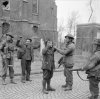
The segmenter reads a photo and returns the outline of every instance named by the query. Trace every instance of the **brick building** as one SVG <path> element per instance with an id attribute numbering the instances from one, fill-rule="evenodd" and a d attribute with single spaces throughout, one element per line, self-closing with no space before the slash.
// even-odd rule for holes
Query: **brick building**
<path id="1" fill-rule="evenodd" d="M 15 36 L 17 35 L 21 35 L 27 37 L 34 37 L 36 36 L 46 38 L 46 37 L 50 37 L 53 41 L 57 41 L 57 7 L 54 0 L 0 0 L 0 35 L 2 35 L 2 33 L 7 33 L 5 32 L 11 31 Z M 9 23 L 5 25 L 4 23 Z M 5 30 L 5 27 L 9 27 L 7 28 Z"/>
<path id="2" fill-rule="evenodd" d="M 82 51 L 87 52 L 92 52 L 93 50 L 93 43 L 92 45 L 93 41 L 97 38 L 100 38 L 100 24 L 94 23 L 90 23 L 88 24 L 81 24 L 77 25 L 77 35 L 76 44 L 76 48 L 78 53 L 82 53 Z"/>

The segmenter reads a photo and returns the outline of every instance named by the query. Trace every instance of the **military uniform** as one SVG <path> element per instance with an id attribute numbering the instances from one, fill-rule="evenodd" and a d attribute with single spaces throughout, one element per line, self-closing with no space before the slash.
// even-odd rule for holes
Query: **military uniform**
<path id="1" fill-rule="evenodd" d="M 11 81 L 11 83 L 15 83 L 13 81 L 14 75 L 14 71 L 13 67 L 14 63 L 14 56 L 13 58 L 14 54 L 14 45 L 12 40 L 8 41 L 6 41 L 2 43 L 0 48 L 1 52 L 2 60 L 2 67 L 3 65 L 2 70 L 2 78 L 4 81 L 4 83 L 7 75 L 7 70 L 9 67 L 9 74 Z"/>
<path id="2" fill-rule="evenodd" d="M 87 78 L 89 79 L 89 87 L 91 95 L 90 99 L 98 99 L 99 92 L 99 88 L 100 76 L 100 49 L 97 49 L 95 53 L 94 51 L 94 53 L 90 58 L 86 65 L 83 69 L 84 71 L 85 69 L 87 74 L 88 74 Z"/>
<path id="3" fill-rule="evenodd" d="M 73 57 L 75 49 L 75 44 L 72 42 L 70 42 L 64 45 L 66 46 L 63 48 L 63 50 L 57 48 L 57 51 L 64 56 L 61 58 L 62 62 L 61 64 L 63 64 L 64 68 L 64 75 L 66 78 L 66 84 L 63 86 L 61 87 L 67 88 L 68 86 L 68 90 L 72 89 L 73 81 L 73 75 L 71 70 L 70 72 L 71 67 L 72 69 L 74 65 Z M 71 35 L 66 35 L 69 36 Z M 66 36 L 65 37 L 66 39 Z M 59 59 L 59 61 L 60 61 L 60 60 Z M 65 90 L 66 92 L 66 89 Z"/>
<path id="4" fill-rule="evenodd" d="M 31 44 L 20 44 L 20 41 L 18 41 L 16 45 L 17 46 L 21 48 L 22 58 L 21 56 L 21 60 L 22 74 L 22 82 L 25 82 L 25 80 L 30 81 L 30 76 L 31 66 L 31 62 L 34 61 L 34 49 L 36 49 L 40 47 L 38 46 L 34 46 Z"/>
<path id="5" fill-rule="evenodd" d="M 64 74 L 66 78 L 66 86 L 67 84 L 66 88 L 68 85 L 72 86 L 73 84 L 73 78 L 72 71 L 70 71 L 71 67 L 72 69 L 74 65 L 73 58 L 75 47 L 76 46 L 72 43 L 68 43 L 70 44 L 66 46 L 66 49 L 65 47 L 62 53 L 63 55 L 63 62 L 64 70 Z"/>

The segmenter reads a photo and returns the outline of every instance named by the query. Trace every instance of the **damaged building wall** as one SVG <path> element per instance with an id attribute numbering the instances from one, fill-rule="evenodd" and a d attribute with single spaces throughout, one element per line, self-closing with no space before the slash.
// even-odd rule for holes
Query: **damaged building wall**
<path id="1" fill-rule="evenodd" d="M 9 28 L 11 32 L 15 35 L 19 35 L 31 37 L 37 36 L 40 37 L 45 37 L 42 35 L 44 35 L 43 33 L 45 32 L 51 35 L 53 35 L 48 37 L 48 38 L 52 36 L 54 41 L 56 37 L 57 39 L 57 16 L 56 12 L 54 16 L 54 10 L 55 12 L 57 11 L 55 3 L 53 0 L 41 0 L 43 1 L 39 0 L 0 0 L 0 21 L 1 25 L 4 21 L 6 21 L 10 24 L 10 28 Z M 4 1 L 9 1 L 9 6 L 8 8 L 4 8 L 2 5 Z M 34 26 L 38 27 L 38 30 L 36 31 L 34 31 Z M 51 6 L 54 7 L 52 11 L 51 9 Z M 0 32 L 1 35 L 3 33 L 1 32 Z M 43 10 L 46 9 L 45 11 Z M 35 8 L 37 9 L 34 9 Z"/>

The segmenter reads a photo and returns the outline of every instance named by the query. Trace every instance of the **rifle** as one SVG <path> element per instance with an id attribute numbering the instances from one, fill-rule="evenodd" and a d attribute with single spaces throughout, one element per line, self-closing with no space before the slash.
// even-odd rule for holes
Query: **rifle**
<path id="1" fill-rule="evenodd" d="M 61 57 L 58 62 L 59 65 L 58 68 L 63 64 L 63 57 Z"/>
<path id="2" fill-rule="evenodd" d="M 70 69 L 70 71 L 85 71 L 80 68 L 78 69 Z"/>
<path id="3" fill-rule="evenodd" d="M 84 79 L 80 76 L 79 71 L 85 71 L 80 68 L 78 69 L 70 69 L 70 71 L 76 71 L 79 78 L 84 81 L 89 81 L 86 79 Z"/>

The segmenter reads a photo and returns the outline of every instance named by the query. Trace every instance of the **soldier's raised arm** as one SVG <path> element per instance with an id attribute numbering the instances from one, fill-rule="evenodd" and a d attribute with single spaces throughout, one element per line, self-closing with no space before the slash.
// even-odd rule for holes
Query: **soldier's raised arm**
<path id="1" fill-rule="evenodd" d="M 47 53 L 48 49 L 47 47 L 46 47 L 42 49 L 42 54 L 45 55 Z"/>
<path id="2" fill-rule="evenodd" d="M 74 44 L 71 44 L 70 46 L 63 50 L 60 49 L 55 47 L 55 48 L 57 51 L 58 52 L 63 55 L 66 55 L 73 51 L 74 51 L 75 47 Z"/>
<path id="3" fill-rule="evenodd" d="M 21 47 L 21 43 L 20 45 L 21 40 L 17 40 L 16 45 L 17 47 Z"/>

